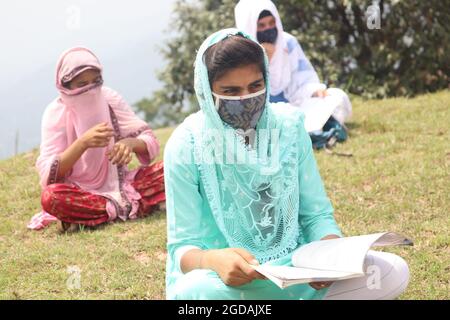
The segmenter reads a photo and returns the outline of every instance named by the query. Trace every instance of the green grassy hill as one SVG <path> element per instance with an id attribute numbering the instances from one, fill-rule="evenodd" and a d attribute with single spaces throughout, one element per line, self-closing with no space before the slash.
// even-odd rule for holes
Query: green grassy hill
<path id="1" fill-rule="evenodd" d="M 450 138 L 450 91 L 406 99 L 402 98 L 377 101 L 354 100 L 354 117 L 349 126 L 351 130 L 349 141 L 337 147 L 336 151 L 354 154 L 352 158 L 332 156 L 320 151 L 315 154 L 330 197 L 335 207 L 337 220 L 346 236 L 382 231 L 398 231 L 415 239 L 415 247 L 387 249 L 399 254 L 409 262 L 411 271 L 410 285 L 401 299 L 450 299 L 450 293 Z M 164 299 L 165 248 L 166 234 L 165 213 L 161 212 L 143 220 L 107 225 L 94 231 L 84 231 L 72 234 L 62 234 L 56 224 L 40 232 L 26 230 L 26 225 L 30 218 L 40 207 L 40 191 L 34 165 L 37 155 L 35 151 L 0 162 L 0 299 Z M 68 290 L 66 283 L 70 275 L 68 271 L 73 265 L 81 270 L 81 289 Z M 173 130 L 169 128 L 155 131 L 163 146 Z"/>

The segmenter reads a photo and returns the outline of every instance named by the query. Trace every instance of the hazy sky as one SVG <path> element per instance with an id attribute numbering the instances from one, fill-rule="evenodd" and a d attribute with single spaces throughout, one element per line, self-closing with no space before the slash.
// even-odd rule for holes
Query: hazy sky
<path id="1" fill-rule="evenodd" d="M 13 153 L 15 132 L 19 129 L 19 151 L 22 152 L 38 145 L 40 138 L 40 122 L 43 109 L 58 95 L 54 86 L 55 63 L 63 50 L 76 45 L 83 45 L 92 49 L 100 59 L 105 69 L 105 83 L 120 92 L 130 103 L 134 103 L 141 98 L 148 95 L 159 86 L 154 71 L 162 68 L 164 62 L 159 54 L 158 49 L 169 35 L 168 31 L 172 8 L 175 0 L 152 1 L 146 0 L 71 0 L 42 0 L 36 1 L 24 0 L 0 1 L 0 39 L 1 43 L 0 64 L 1 75 L 0 80 L 0 113 L 3 121 L 0 127 L 0 159 Z"/>

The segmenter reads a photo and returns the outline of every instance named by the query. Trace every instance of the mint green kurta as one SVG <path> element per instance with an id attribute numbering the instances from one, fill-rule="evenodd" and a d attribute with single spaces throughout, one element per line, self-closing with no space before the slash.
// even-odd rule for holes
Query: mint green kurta
<path id="1" fill-rule="evenodd" d="M 193 159 L 193 149 L 192 132 L 202 119 L 201 111 L 186 119 L 174 132 L 166 145 L 164 159 L 166 195 L 167 200 L 168 256 L 166 270 L 166 294 L 168 299 L 322 299 L 328 289 L 317 291 L 307 285 L 297 285 L 281 290 L 270 281 L 266 280 L 257 280 L 240 287 L 232 287 L 225 285 L 215 272 L 211 270 L 195 270 L 183 275 L 179 267 L 180 255 L 190 248 L 217 249 L 229 247 L 225 238 L 219 229 L 211 210 L 200 178 L 198 165 L 189 160 Z M 300 129 L 299 137 L 291 137 L 300 143 L 302 152 L 299 161 L 298 177 L 299 183 L 299 206 L 298 219 L 300 227 L 298 241 L 298 245 L 317 240 L 329 234 L 342 235 L 333 217 L 333 208 L 326 194 L 316 163 L 309 136 L 304 129 Z M 279 265 L 291 265 L 290 257 L 292 252 L 270 263 Z M 281 118 L 292 118 L 292 114 L 286 113 L 279 108 L 273 107 L 272 112 Z M 303 127 L 302 119 L 298 125 Z"/>

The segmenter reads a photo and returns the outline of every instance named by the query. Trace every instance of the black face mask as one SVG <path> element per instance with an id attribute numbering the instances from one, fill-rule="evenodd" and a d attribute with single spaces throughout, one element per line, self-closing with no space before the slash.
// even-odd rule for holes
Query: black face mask
<path id="1" fill-rule="evenodd" d="M 261 32 L 257 32 L 257 39 L 259 43 L 269 43 L 273 44 L 276 42 L 278 34 L 278 30 L 275 26 L 274 28 L 265 30 Z"/>

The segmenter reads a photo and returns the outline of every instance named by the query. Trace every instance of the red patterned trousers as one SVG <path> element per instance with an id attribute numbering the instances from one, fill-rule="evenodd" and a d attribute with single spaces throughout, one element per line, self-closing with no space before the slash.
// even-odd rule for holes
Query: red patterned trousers
<path id="1" fill-rule="evenodd" d="M 95 226 L 107 222 L 109 218 L 106 210 L 107 198 L 83 190 L 74 185 L 70 184 L 55 183 L 47 186 L 42 193 L 41 200 L 42 208 L 47 212 L 64 222 L 86 225 L 87 226 Z M 143 217 L 149 215 L 157 208 L 159 204 L 165 201 L 163 163 L 159 162 L 147 167 L 142 168 L 138 171 L 132 184 L 135 189 L 141 196 L 139 203 L 138 216 Z"/>

